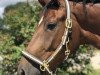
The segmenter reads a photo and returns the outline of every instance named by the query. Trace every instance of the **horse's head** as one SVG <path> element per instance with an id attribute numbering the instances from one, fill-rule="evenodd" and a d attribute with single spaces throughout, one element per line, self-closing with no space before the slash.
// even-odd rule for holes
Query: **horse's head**
<path id="1" fill-rule="evenodd" d="M 64 35 L 65 29 L 66 13 L 65 4 L 64 0 L 52 0 L 49 2 L 48 2 L 49 0 L 40 0 L 40 2 L 44 7 L 44 12 L 43 10 L 42 14 L 39 24 L 38 22 L 38 27 L 37 27 L 33 37 L 31 41 L 28 46 L 26 51 L 31 54 L 31 55 L 27 57 L 27 52 L 25 56 L 25 52 L 23 52 L 23 57 L 20 62 L 18 69 L 18 71 L 19 75 L 39 75 L 44 74 L 44 71 L 42 74 L 42 72 L 39 66 L 42 65 L 42 67 L 41 68 L 44 69 L 43 66 L 46 68 L 48 65 L 49 64 L 49 68 L 50 70 L 54 70 L 57 66 L 58 65 L 64 60 L 65 56 L 65 44 L 64 46 L 61 44 L 63 35 Z M 55 49 L 56 51 L 58 48 L 59 52 L 57 52 L 55 53 Z M 54 58 L 55 59 L 52 59 L 52 53 Z M 51 57 L 50 59 L 47 58 Z M 49 61 L 51 62 L 48 63 L 48 61 Z M 57 53 L 56 57 L 55 55 Z M 45 66 L 43 65 L 44 63 L 45 65 Z M 39 62 L 42 61 L 44 62 Z M 48 67 L 46 70 L 47 71 Z M 46 73 L 45 75 L 47 75 Z M 66 38 L 65 39 L 66 41 Z M 62 50 L 59 50 L 60 49 Z M 31 56 L 32 55 L 34 56 Z M 47 61 L 44 61 L 45 60 Z"/>

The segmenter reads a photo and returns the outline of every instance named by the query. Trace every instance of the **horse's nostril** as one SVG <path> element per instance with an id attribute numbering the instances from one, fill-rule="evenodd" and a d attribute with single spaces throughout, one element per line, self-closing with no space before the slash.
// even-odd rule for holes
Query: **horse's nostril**
<path id="1" fill-rule="evenodd" d="M 25 72 L 22 68 L 20 71 L 20 75 L 25 75 Z"/>

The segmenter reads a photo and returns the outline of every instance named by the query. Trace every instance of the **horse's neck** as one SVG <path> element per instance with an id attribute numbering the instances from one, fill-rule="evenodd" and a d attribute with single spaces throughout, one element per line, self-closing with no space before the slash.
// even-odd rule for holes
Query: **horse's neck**
<path id="1" fill-rule="evenodd" d="M 73 5 L 73 2 L 70 2 L 71 10 L 72 13 L 76 19 L 76 20 L 82 28 L 86 29 L 87 30 L 91 30 L 89 31 L 94 32 L 100 35 L 100 9 L 99 11 L 100 7 L 100 3 L 95 4 L 89 3 L 84 6 L 82 3 L 78 3 L 75 5 Z"/>

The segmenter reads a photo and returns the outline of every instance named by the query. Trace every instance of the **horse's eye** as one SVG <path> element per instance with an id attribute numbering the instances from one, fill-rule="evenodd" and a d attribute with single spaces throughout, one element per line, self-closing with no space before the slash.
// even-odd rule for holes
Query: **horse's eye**
<path id="1" fill-rule="evenodd" d="M 51 23 L 47 25 L 47 29 L 50 30 L 52 30 L 56 28 L 57 24 L 55 23 Z"/>

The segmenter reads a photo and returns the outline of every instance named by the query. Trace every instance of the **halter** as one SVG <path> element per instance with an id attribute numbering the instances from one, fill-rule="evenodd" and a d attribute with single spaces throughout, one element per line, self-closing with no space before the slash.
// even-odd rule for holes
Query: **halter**
<path id="1" fill-rule="evenodd" d="M 49 63 L 54 59 L 61 50 L 64 45 L 66 45 L 66 52 L 65 50 L 66 59 L 67 59 L 70 53 L 70 50 L 68 48 L 69 38 L 68 34 L 69 36 L 69 32 L 72 28 L 72 21 L 70 17 L 70 8 L 68 0 L 65 0 L 65 4 L 67 9 L 66 12 L 67 10 L 67 17 L 65 23 L 65 28 L 64 35 L 62 37 L 62 41 L 61 42 L 53 54 L 46 60 L 42 61 L 36 57 L 32 55 L 26 51 L 24 51 L 23 49 L 22 54 L 28 58 L 29 59 L 30 59 L 40 65 L 40 70 L 42 71 L 46 71 L 51 75 L 53 75 L 53 71 L 51 71 L 49 67 Z M 39 23 L 39 25 L 42 20 L 44 18 L 42 17 Z"/>

